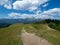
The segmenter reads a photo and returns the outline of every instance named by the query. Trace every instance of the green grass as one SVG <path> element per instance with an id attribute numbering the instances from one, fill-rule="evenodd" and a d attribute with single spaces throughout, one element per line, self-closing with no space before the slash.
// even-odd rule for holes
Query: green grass
<path id="1" fill-rule="evenodd" d="M 44 38 L 44 39 L 48 40 L 50 43 L 52 43 L 53 45 L 60 45 L 60 31 L 55 30 L 50 28 L 48 28 L 48 25 L 47 24 L 28 24 L 25 26 L 25 28 L 27 32 L 31 33 L 33 32 L 36 33 L 36 35 L 38 35 L 40 37 Z M 31 27 L 33 27 L 31 28 Z M 33 28 L 33 29 L 32 28 Z"/>
<path id="2" fill-rule="evenodd" d="M 15 25 L 11 25 L 10 27 L 0 29 L 0 45 L 22 45 L 21 36 L 20 38 L 22 27 L 24 25 L 20 24 L 13 24 Z"/>
<path id="3" fill-rule="evenodd" d="M 32 33 L 36 33 L 36 35 L 45 39 L 52 43 L 54 45 L 60 45 L 60 31 L 55 30 L 50 28 L 48 28 L 48 24 L 14 24 L 10 26 L 5 28 L 1 28 L 0 31 L 0 45 L 23 45 L 22 41 L 20 35 L 21 37 L 22 29 L 23 27 L 27 32 Z"/>

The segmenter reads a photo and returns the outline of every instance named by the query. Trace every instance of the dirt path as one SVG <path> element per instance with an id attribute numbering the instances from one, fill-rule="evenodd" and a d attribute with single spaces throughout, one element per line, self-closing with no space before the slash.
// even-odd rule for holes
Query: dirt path
<path id="1" fill-rule="evenodd" d="M 37 36 L 33 33 L 28 33 L 23 29 L 21 37 L 22 39 L 23 45 L 51 45 L 48 41 Z"/>

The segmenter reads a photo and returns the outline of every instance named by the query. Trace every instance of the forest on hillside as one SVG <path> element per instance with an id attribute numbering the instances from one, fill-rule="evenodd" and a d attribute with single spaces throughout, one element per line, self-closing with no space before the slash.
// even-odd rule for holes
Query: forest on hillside
<path id="1" fill-rule="evenodd" d="M 53 20 L 49 19 L 45 21 L 48 23 L 48 26 L 59 31 L 60 31 L 60 20 Z"/>

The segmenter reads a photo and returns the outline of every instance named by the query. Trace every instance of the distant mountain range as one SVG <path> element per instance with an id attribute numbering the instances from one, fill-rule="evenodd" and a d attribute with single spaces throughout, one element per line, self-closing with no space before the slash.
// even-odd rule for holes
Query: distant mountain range
<path id="1" fill-rule="evenodd" d="M 26 18 L 26 19 L 7 19 L 6 17 L 5 19 L 0 19 L 0 29 L 1 27 L 6 27 L 12 24 L 15 24 L 15 23 L 25 23 L 25 24 L 28 24 L 28 23 L 34 23 L 35 21 L 36 23 L 45 23 L 45 20 L 46 22 L 54 22 L 54 23 L 56 22 L 56 23 L 60 23 L 60 20 L 51 20 L 51 19 L 40 19 L 40 18 L 39 19 L 31 19 L 31 18 Z M 42 20 L 44 20 L 42 21 Z M 47 20 L 47 21 L 46 20 Z"/>
<path id="2" fill-rule="evenodd" d="M 31 19 L 27 18 L 25 19 L 0 19 L 0 23 L 5 23 L 9 24 L 18 23 L 31 23 L 43 20 L 41 19 Z"/>
<path id="3" fill-rule="evenodd" d="M 43 20 L 41 19 L 31 19 L 28 18 L 24 19 L 0 19 L 0 27 L 4 27 L 10 25 L 10 24 L 21 23 L 32 23 L 37 22 Z"/>

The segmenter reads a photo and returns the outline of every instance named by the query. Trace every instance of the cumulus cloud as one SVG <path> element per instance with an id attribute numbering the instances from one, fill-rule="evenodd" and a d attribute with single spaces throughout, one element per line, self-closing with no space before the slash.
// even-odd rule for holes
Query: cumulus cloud
<path id="1" fill-rule="evenodd" d="M 21 15 L 18 13 L 13 13 L 13 12 L 8 15 L 11 17 L 19 17 Z"/>
<path id="2" fill-rule="evenodd" d="M 60 17 L 60 8 L 53 8 L 55 9 L 51 9 L 47 11 L 45 11 L 42 13 L 41 14 L 41 15 L 45 15 L 49 17 L 49 19 L 58 19 L 58 17 Z M 47 17 L 46 16 L 46 18 L 47 18 Z M 59 19 L 60 19 L 60 18 L 59 18 Z"/>
<path id="3" fill-rule="evenodd" d="M 12 0 L 1 0 L 0 3 L 1 6 L 3 6 L 8 9 L 12 9 Z"/>
<path id="4" fill-rule="evenodd" d="M 41 14 L 47 15 L 58 16 L 60 16 L 60 8 L 53 8 L 55 9 L 51 9 L 47 11 L 45 11 Z"/>
<path id="5" fill-rule="evenodd" d="M 9 14 L 8 15 L 13 18 L 23 18 L 24 19 L 28 18 L 32 19 L 30 18 L 40 19 L 38 18 L 45 19 L 60 19 L 60 18 L 57 17 L 60 17 L 60 8 L 56 8 L 50 9 L 46 11 L 43 12 L 41 11 L 39 6 L 41 6 L 41 4 L 44 8 L 45 7 L 49 4 L 45 2 L 50 1 L 48 0 L 16 0 L 16 1 L 12 3 L 12 0 L 1 0 L 0 2 L 0 6 L 3 6 L 8 9 L 12 9 L 12 8 L 16 10 L 25 10 L 34 11 L 35 14 L 25 14 L 17 13 L 13 13 L 13 12 Z M 43 3 L 44 5 L 42 5 Z"/>
<path id="6" fill-rule="evenodd" d="M 8 9 L 12 9 L 12 2 L 11 1 L 7 1 L 4 5 L 4 7 Z"/>
<path id="7" fill-rule="evenodd" d="M 0 5 L 4 5 L 8 0 L 0 0 Z"/>
<path id="8" fill-rule="evenodd" d="M 34 17 L 34 14 L 25 14 L 15 13 L 13 12 L 9 14 L 8 13 L 9 17 L 16 18 L 22 18 L 23 19 L 30 18 Z"/>
<path id="9" fill-rule="evenodd" d="M 20 10 L 36 10 L 38 7 L 39 6 L 44 3 L 48 1 L 49 0 L 25 0 L 19 1 L 20 0 L 16 1 L 13 3 L 13 9 Z"/>
<path id="10" fill-rule="evenodd" d="M 51 9 L 47 11 L 45 11 L 39 14 L 36 14 L 35 18 L 36 16 L 36 18 L 47 19 L 60 19 L 59 16 L 60 18 L 60 8 L 53 8 L 55 9 Z"/>
<path id="11" fill-rule="evenodd" d="M 13 17 L 17 18 L 21 18 L 25 19 L 28 18 L 33 19 L 31 18 L 36 19 L 60 19 L 56 17 L 60 17 L 60 8 L 53 8 L 55 9 L 51 9 L 47 11 L 41 12 L 43 13 L 33 14 L 26 14 L 14 13 L 10 13 L 9 16 L 15 18 Z"/>
<path id="12" fill-rule="evenodd" d="M 13 18 L 17 18 L 26 19 L 26 18 L 31 19 L 46 19 L 50 17 L 48 15 L 44 15 L 38 14 L 39 15 L 35 14 L 25 14 L 15 13 L 11 13 L 10 12 L 9 17 Z"/>
<path id="13" fill-rule="evenodd" d="M 10 9 L 12 9 L 13 6 L 13 9 L 20 10 L 26 10 L 33 11 L 37 9 L 38 9 L 38 7 L 42 4 L 46 3 L 46 2 L 50 0 L 16 0 L 16 1 L 12 3 L 12 0 L 1 0 L 0 3 L 1 6 L 2 4 L 5 8 Z"/>

